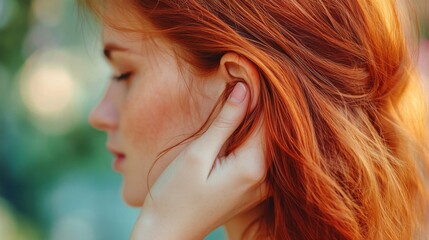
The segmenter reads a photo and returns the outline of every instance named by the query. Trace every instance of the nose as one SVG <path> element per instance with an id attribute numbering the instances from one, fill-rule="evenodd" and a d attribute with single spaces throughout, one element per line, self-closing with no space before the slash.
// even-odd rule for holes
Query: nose
<path id="1" fill-rule="evenodd" d="M 109 100 L 108 94 L 106 94 L 103 98 L 98 104 L 92 111 L 89 116 L 89 121 L 91 125 L 95 128 L 103 131 L 107 131 L 112 130 L 116 128 L 118 124 L 118 116 L 117 111 L 116 111 L 112 101 Z"/>

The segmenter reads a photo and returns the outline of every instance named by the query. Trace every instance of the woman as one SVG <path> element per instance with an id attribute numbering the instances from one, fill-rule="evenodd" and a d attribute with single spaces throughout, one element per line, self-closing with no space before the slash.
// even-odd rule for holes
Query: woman
<path id="1" fill-rule="evenodd" d="M 133 232 L 132 239 L 200 239 L 218 226 L 225 224 L 229 239 L 406 239 L 421 238 L 428 206 L 428 189 L 425 183 L 428 172 L 428 159 L 426 110 L 418 78 L 415 74 L 402 27 L 404 22 L 393 1 L 339 0 L 286 1 L 280 0 L 241 1 L 222 0 L 94 1 L 88 0 L 84 3 L 98 16 L 103 26 L 104 53 L 112 66 L 114 75 L 105 96 L 89 118 L 93 126 L 108 133 L 108 148 L 116 157 L 114 168 L 124 176 L 123 198 L 130 205 L 143 207 Z"/>

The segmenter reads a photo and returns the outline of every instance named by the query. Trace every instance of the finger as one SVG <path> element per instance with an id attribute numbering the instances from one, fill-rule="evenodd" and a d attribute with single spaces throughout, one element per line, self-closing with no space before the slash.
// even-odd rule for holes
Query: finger
<path id="1" fill-rule="evenodd" d="M 215 183 L 216 186 L 221 186 L 219 190 L 225 194 L 232 196 L 239 194 L 242 198 L 241 208 L 236 210 L 250 209 L 249 206 L 254 206 L 260 203 L 268 197 L 269 195 L 266 179 L 267 171 L 267 163 L 265 159 L 263 144 L 264 140 L 261 125 L 260 125 L 243 144 L 237 149 L 222 160 L 222 164 L 216 165 L 212 172 L 208 180 Z M 233 192 L 228 193 L 223 186 L 229 186 L 229 190 L 233 189 Z"/>
<path id="2" fill-rule="evenodd" d="M 265 158 L 264 149 L 262 129 L 260 125 L 252 134 L 246 142 L 222 161 L 221 172 L 216 168 L 213 170 L 212 175 L 214 180 L 229 179 L 231 178 L 227 176 L 234 176 L 235 179 L 238 186 L 248 187 L 249 186 L 258 185 L 265 180 L 267 169 Z"/>
<path id="3" fill-rule="evenodd" d="M 249 100 L 249 91 L 245 84 L 240 82 L 235 85 L 228 99 L 225 103 L 218 116 L 214 120 L 206 132 L 193 142 L 189 147 L 191 152 L 196 152 L 200 153 L 203 161 L 206 166 L 210 170 L 216 157 L 224 144 L 230 136 L 236 129 L 244 118 Z M 213 161 L 204 161 L 209 158 Z"/>

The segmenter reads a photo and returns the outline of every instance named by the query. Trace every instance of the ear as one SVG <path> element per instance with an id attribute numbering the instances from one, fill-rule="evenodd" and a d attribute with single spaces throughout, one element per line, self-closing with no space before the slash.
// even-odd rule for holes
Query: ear
<path id="1" fill-rule="evenodd" d="M 259 72 L 257 66 L 252 62 L 243 56 L 233 52 L 228 52 L 222 56 L 221 61 L 220 59 L 219 73 L 226 82 L 235 82 L 240 81 L 245 82 L 250 91 L 251 101 L 250 109 L 254 109 L 258 100 L 260 92 L 260 87 L 261 81 Z"/>

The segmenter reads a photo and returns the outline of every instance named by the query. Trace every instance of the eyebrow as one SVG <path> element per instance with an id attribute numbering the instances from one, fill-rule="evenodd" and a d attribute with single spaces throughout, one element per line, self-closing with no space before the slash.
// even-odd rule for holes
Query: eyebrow
<path id="1" fill-rule="evenodd" d="M 111 60 L 111 53 L 115 51 L 128 51 L 128 49 L 124 48 L 113 43 L 109 43 L 105 44 L 103 51 L 104 56 L 109 60 Z"/>

